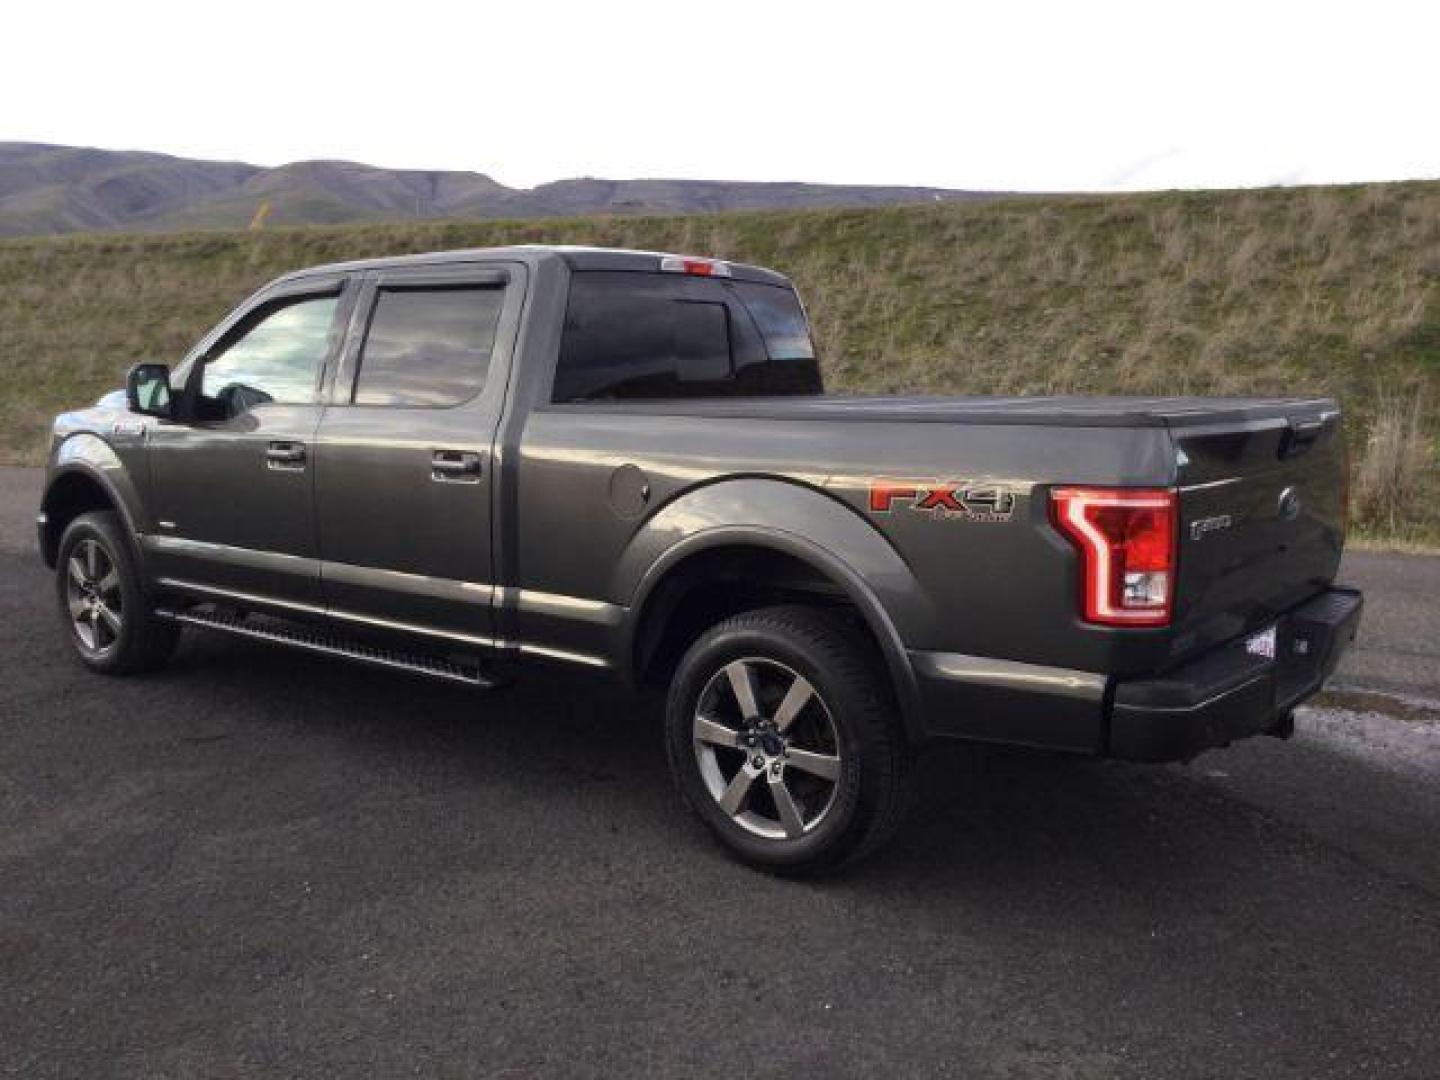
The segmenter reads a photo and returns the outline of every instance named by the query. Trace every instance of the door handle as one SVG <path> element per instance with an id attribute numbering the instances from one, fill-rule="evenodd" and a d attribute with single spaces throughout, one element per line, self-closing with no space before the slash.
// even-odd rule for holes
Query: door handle
<path id="1" fill-rule="evenodd" d="M 306 453 L 305 444 L 298 442 L 276 441 L 268 444 L 266 451 L 266 463 L 268 468 L 276 470 L 296 471 L 303 470 L 305 466 Z"/>
<path id="2" fill-rule="evenodd" d="M 478 481 L 481 475 L 481 457 L 480 453 L 449 450 L 437 450 L 432 453 L 431 466 L 432 479 L 441 482 L 473 483 Z"/>

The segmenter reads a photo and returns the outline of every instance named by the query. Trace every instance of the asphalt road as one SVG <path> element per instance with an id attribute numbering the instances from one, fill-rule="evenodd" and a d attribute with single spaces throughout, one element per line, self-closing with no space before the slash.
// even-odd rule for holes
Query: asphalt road
<path id="1" fill-rule="evenodd" d="M 0 1074 L 18 1076 L 628 1076 L 1285 1077 L 1440 1077 L 1440 722 L 1434 709 L 1440 640 L 1440 560 L 1392 556 L 1352 557 L 1345 572 L 1371 591 L 1364 638 L 1330 707 L 1306 710 L 1294 741 L 1258 740 L 1175 767 L 1147 768 L 1002 751 L 941 748 L 926 760 L 917 812 L 896 844 L 847 876 L 819 884 L 778 881 L 729 863 L 678 805 L 667 780 L 654 712 L 595 682 L 552 670 L 493 696 L 195 634 L 164 673 L 118 682 L 86 674 L 67 656 L 30 530 L 39 477 L 15 469 L 0 476 Z"/>

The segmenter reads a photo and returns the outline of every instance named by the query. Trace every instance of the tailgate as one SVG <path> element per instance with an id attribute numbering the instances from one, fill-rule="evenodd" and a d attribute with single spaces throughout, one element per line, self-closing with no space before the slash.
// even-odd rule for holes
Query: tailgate
<path id="1" fill-rule="evenodd" d="M 1177 451 L 1180 510 L 1179 558 L 1176 591 L 1174 655 L 1178 658 L 1258 628 L 1321 590 L 1335 578 L 1341 556 L 1345 523 L 1346 459 L 1338 406 L 1331 400 L 1257 402 L 1222 417 L 1172 417 L 1171 430 Z"/>

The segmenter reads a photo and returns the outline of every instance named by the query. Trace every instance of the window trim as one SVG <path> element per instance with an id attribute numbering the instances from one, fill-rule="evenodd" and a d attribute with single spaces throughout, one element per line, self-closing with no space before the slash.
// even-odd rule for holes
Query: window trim
<path id="1" fill-rule="evenodd" d="M 345 344 L 328 391 L 323 397 L 328 407 L 367 410 L 420 410 L 435 412 L 464 408 L 484 397 L 493 380 L 512 295 L 513 274 L 507 266 L 462 265 L 454 268 L 428 267 L 373 271 L 367 274 L 349 321 Z M 502 295 L 490 360 L 485 378 L 472 394 L 461 400 L 444 405 L 370 403 L 356 401 L 364 347 L 383 291 L 422 291 L 428 289 L 468 289 L 499 289 Z"/>

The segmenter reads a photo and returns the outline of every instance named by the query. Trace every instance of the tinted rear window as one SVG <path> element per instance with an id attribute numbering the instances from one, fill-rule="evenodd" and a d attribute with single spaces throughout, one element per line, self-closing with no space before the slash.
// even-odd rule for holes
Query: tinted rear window
<path id="1" fill-rule="evenodd" d="M 747 282 L 735 282 L 732 287 L 740 297 L 764 339 L 769 359 L 776 362 L 814 360 L 815 354 L 807 319 L 795 293 L 790 289 Z"/>
<path id="2" fill-rule="evenodd" d="M 379 291 L 361 354 L 354 399 L 356 404 L 430 407 L 455 405 L 476 395 L 485 383 L 504 296 L 503 287 L 433 287 L 429 288 L 383 288 Z"/>
<path id="3" fill-rule="evenodd" d="M 822 391 L 821 382 L 804 315 L 792 290 L 783 287 L 672 275 L 617 272 L 581 272 L 572 280 L 553 398 L 557 402 L 608 399 L 814 394 Z"/>

